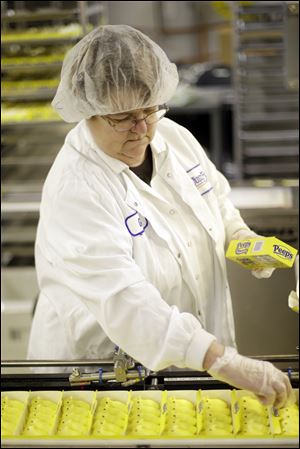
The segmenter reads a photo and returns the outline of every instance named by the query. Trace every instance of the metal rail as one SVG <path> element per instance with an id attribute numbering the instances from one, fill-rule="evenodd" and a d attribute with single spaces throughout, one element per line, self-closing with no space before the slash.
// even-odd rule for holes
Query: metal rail
<path id="1" fill-rule="evenodd" d="M 1 368 L 24 367 L 52 367 L 73 366 L 95 366 L 99 367 L 101 365 L 113 365 L 115 360 L 111 359 L 107 359 L 75 360 L 1 360 Z M 259 355 L 249 356 L 250 358 L 262 360 L 272 362 L 299 362 L 299 354 L 288 354 L 286 355 Z"/>
<path id="2" fill-rule="evenodd" d="M 99 367 L 99 365 L 113 365 L 114 363 L 113 359 L 104 359 L 100 360 L 95 359 L 91 360 L 71 360 L 73 361 L 67 360 L 7 360 L 1 361 L 1 368 L 22 367 L 64 367 L 73 366 L 71 367 L 78 366 L 95 366 Z"/>

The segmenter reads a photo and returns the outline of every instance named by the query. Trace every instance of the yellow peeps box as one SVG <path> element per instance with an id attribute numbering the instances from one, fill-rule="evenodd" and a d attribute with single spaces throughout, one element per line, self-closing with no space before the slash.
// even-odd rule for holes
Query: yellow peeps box
<path id="1" fill-rule="evenodd" d="M 225 257 L 240 264 L 245 268 L 251 269 L 271 267 L 280 268 L 289 268 L 293 266 L 296 256 L 298 251 L 294 248 L 278 239 L 275 237 L 262 237 L 258 238 L 255 238 L 243 240 L 232 240 L 229 245 Z"/>

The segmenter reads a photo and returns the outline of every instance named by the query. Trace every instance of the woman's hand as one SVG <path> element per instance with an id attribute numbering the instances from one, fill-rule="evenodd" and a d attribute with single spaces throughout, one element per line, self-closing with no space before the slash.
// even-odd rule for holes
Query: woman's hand
<path id="1" fill-rule="evenodd" d="M 212 365 L 207 370 L 210 375 L 217 379 L 225 382 L 235 387 L 247 390 L 252 391 L 264 405 L 270 405 L 279 408 L 284 406 L 293 393 L 291 385 L 288 377 L 269 362 L 256 360 L 240 355 L 233 347 L 226 347 L 223 355 L 217 357 Z M 209 352 L 212 346 L 218 344 L 214 341 L 208 351 Z"/>
<path id="2" fill-rule="evenodd" d="M 246 240 L 256 238 L 261 238 L 263 239 L 264 237 L 255 233 L 254 231 L 244 229 L 237 232 L 232 236 L 232 240 Z M 275 269 L 276 268 L 267 267 L 265 268 L 261 268 L 253 269 L 251 272 L 253 276 L 259 279 L 268 278 L 272 275 Z"/>

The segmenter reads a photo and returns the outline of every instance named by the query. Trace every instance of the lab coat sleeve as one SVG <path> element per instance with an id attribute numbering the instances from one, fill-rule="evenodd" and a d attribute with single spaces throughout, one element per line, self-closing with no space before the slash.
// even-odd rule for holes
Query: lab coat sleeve
<path id="1" fill-rule="evenodd" d="M 131 356 L 150 369 L 157 370 L 165 368 L 171 365 L 201 370 L 205 353 L 215 337 L 204 330 L 197 319 L 192 314 L 182 313 L 174 306 L 170 306 L 165 302 L 156 288 L 146 280 L 141 270 L 132 257 L 132 244 L 131 237 L 125 227 L 123 214 L 108 188 L 103 184 L 101 189 L 93 189 L 79 178 L 65 182 L 55 197 L 51 199 L 51 206 L 48 211 L 41 209 L 41 214 L 47 214 L 49 223 L 45 232 L 46 247 L 44 251 L 56 273 L 56 282 L 66 286 L 76 295 L 95 317 L 109 338 Z M 56 300 L 63 301 L 63 297 Z"/>

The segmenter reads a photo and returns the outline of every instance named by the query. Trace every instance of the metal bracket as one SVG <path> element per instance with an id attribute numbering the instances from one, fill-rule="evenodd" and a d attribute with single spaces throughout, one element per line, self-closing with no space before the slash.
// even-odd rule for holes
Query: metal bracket
<path id="1" fill-rule="evenodd" d="M 99 383 L 103 385 L 104 381 L 120 383 L 122 386 L 127 387 L 144 380 L 150 373 L 150 371 L 140 365 L 136 365 L 136 369 L 134 371 L 135 361 L 117 346 L 113 357 L 114 371 L 104 372 L 100 367 L 97 373 L 81 373 L 78 368 L 74 368 L 71 375 L 69 377 L 69 381 L 71 385 L 87 385 L 93 383 Z"/>
<path id="2" fill-rule="evenodd" d="M 113 357 L 114 365 L 114 370 L 117 383 L 118 382 L 125 382 L 127 379 L 127 370 L 133 368 L 135 364 L 135 363 L 131 357 L 130 357 L 123 351 L 118 347 L 116 347 L 115 352 Z"/>

